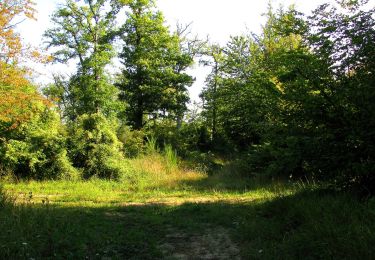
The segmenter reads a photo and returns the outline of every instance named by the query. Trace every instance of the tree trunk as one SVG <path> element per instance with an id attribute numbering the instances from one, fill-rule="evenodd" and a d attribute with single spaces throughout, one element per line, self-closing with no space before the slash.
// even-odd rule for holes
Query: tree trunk
<path id="1" fill-rule="evenodd" d="M 138 103 L 137 106 L 134 116 L 134 128 L 135 130 L 139 130 L 143 128 L 143 113 L 144 115 L 143 107 L 143 103 L 142 99 L 139 99 L 137 103 Z"/>
<path id="2" fill-rule="evenodd" d="M 212 142 L 215 143 L 217 135 L 217 106 L 216 101 L 217 103 L 216 96 L 217 89 L 218 81 L 217 83 L 218 71 L 218 63 L 219 62 L 215 61 L 215 77 L 214 81 L 213 98 L 213 106 L 212 131 Z"/>

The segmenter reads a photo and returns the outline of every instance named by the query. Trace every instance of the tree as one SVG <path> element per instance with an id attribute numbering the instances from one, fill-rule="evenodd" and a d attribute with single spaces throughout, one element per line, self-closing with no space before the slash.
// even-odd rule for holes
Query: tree
<path id="1" fill-rule="evenodd" d="M 267 31 L 273 41 L 264 43 L 266 53 L 267 69 L 272 80 L 280 91 L 277 107 L 272 114 L 278 124 L 266 140 L 271 146 L 273 159 L 269 159 L 267 163 L 274 166 L 272 170 L 287 175 L 292 175 L 298 178 L 305 175 L 336 182 L 336 187 L 346 187 L 363 183 L 368 190 L 374 190 L 374 179 L 369 173 L 373 168 L 373 160 L 371 154 L 374 135 L 369 129 L 374 122 L 373 107 L 373 93 L 372 88 L 374 63 L 373 62 L 374 52 L 371 44 L 374 38 L 374 27 L 373 10 L 363 11 L 359 1 L 343 1 L 340 9 L 328 4 L 323 5 L 316 9 L 311 17 L 304 19 L 293 9 L 286 12 L 280 12 L 273 16 Z"/>
<path id="2" fill-rule="evenodd" d="M 34 19 L 33 1 L 23 0 L 3 0 L 0 6 L 0 170 L 10 171 L 18 177 L 42 179 L 43 178 L 72 178 L 77 173 L 70 163 L 66 155 L 65 142 L 65 137 L 59 117 L 52 108 L 52 104 L 39 93 L 28 77 L 32 70 L 19 66 L 19 61 L 29 57 L 38 58 L 42 56 L 30 48 L 25 48 L 21 40 L 21 36 L 14 31 L 18 23 L 14 20 L 24 17 Z"/>
<path id="3" fill-rule="evenodd" d="M 211 121 L 211 131 L 212 129 L 211 139 L 212 143 L 215 143 L 217 136 L 217 121 L 218 99 L 218 89 L 222 79 L 222 69 L 221 67 L 224 59 L 223 50 L 219 45 L 215 44 L 209 46 L 205 53 L 208 59 L 201 61 L 205 66 L 209 66 L 213 69 L 206 79 L 206 86 L 203 90 L 200 96 L 204 101 L 204 107 L 206 114 L 207 119 Z"/>
<path id="4" fill-rule="evenodd" d="M 75 167 L 80 168 L 84 178 L 89 178 L 94 176 L 104 178 L 120 178 L 126 173 L 126 169 L 121 163 L 124 159 L 122 153 L 122 145 L 116 136 L 117 126 L 116 116 L 120 107 L 117 101 L 117 88 L 112 84 L 106 69 L 115 54 L 112 43 L 116 37 L 115 26 L 116 16 L 121 7 L 117 1 L 99 0 L 75 1 L 67 0 L 64 6 L 58 9 L 51 18 L 56 27 L 46 31 L 45 35 L 49 40 L 49 47 L 58 47 L 53 56 L 57 62 L 66 62 L 72 60 L 78 60 L 77 71 L 66 83 L 61 77 L 55 77 L 55 84 L 46 91 L 47 94 L 58 99 L 58 105 L 64 109 L 69 122 L 69 155 L 72 159 Z"/>
<path id="5" fill-rule="evenodd" d="M 67 100 L 69 105 L 66 111 L 70 119 L 74 119 L 78 116 L 86 113 L 90 114 L 100 112 L 109 115 L 115 113 L 118 108 L 116 101 L 117 92 L 115 87 L 111 84 L 109 76 L 106 72 L 106 66 L 110 64 L 111 60 L 115 54 L 112 44 L 115 36 L 114 32 L 116 15 L 119 10 L 114 3 L 110 9 L 108 0 L 90 0 L 84 1 L 84 4 L 76 3 L 78 1 L 67 0 L 64 6 L 57 10 L 52 17 L 52 21 L 55 25 L 55 27 L 46 31 L 45 36 L 48 40 L 48 47 L 56 47 L 57 49 L 53 55 L 55 61 L 65 63 L 70 60 L 78 60 L 77 73 L 70 78 L 68 84 L 59 84 L 55 85 L 56 89 L 65 86 L 63 90 L 51 92 L 67 94 L 67 96 L 57 98 Z"/>
<path id="6" fill-rule="evenodd" d="M 333 5 L 325 4 L 316 9 L 311 17 L 307 19 L 292 8 L 286 11 L 281 9 L 276 12 L 270 10 L 267 15 L 267 22 L 261 35 L 252 37 L 249 52 L 243 51 L 238 43 L 234 45 L 230 43 L 225 51 L 225 69 L 223 85 L 220 90 L 225 98 L 222 102 L 220 114 L 227 118 L 231 131 L 236 136 L 250 136 L 252 126 L 256 126 L 255 131 L 260 138 L 258 145 L 250 147 L 249 165 L 254 166 L 249 171 L 296 177 L 307 176 L 331 181 L 335 188 L 356 188 L 366 195 L 373 195 L 375 190 L 374 163 L 374 109 L 374 51 L 373 44 L 375 37 L 374 9 L 367 10 L 362 6 L 368 1 L 341 1 L 338 8 Z M 246 130 L 239 127 L 246 126 Z"/>
<path id="7" fill-rule="evenodd" d="M 40 104 L 48 105 L 48 101 L 39 94 L 36 89 L 27 78 L 31 72 L 28 68 L 22 68 L 18 66 L 18 62 L 22 57 L 39 55 L 22 44 L 21 37 L 15 30 L 16 26 L 25 19 L 34 19 L 35 11 L 33 7 L 33 2 L 29 0 L 3 0 L 0 6 L 0 131 L 4 131 L 12 129 L 29 120 L 38 110 Z"/>
<path id="8" fill-rule="evenodd" d="M 7 63 L 7 64 L 17 62 L 20 57 L 22 53 L 22 44 L 20 35 L 15 32 L 15 27 L 24 20 L 19 21 L 15 21 L 16 19 L 20 19 L 24 17 L 34 19 L 35 12 L 34 5 L 33 1 L 29 0 L 3 0 L 0 6 L 0 62 Z"/>
<path id="9" fill-rule="evenodd" d="M 189 99 L 187 91 L 187 87 L 191 85 L 193 81 L 192 77 L 184 72 L 187 67 L 192 64 L 193 59 L 188 53 L 184 53 L 181 49 L 180 40 L 177 34 L 171 34 L 168 29 L 164 24 L 164 19 L 161 13 L 154 10 L 154 6 L 153 1 L 147 0 L 134 0 L 129 3 L 130 11 L 128 14 L 128 18 L 122 28 L 122 39 L 124 43 L 120 56 L 123 66 L 122 73 L 118 86 L 121 91 L 121 98 L 130 105 L 126 111 L 127 119 L 134 129 L 141 129 L 145 124 L 144 115 L 156 117 L 162 116 L 179 117 L 186 109 L 186 104 Z"/>
<path id="10" fill-rule="evenodd" d="M 263 68 L 263 51 L 258 41 L 250 36 L 241 36 L 237 37 L 232 37 L 226 46 L 216 52 L 212 52 L 214 58 L 212 63 L 213 67 L 212 73 L 207 78 L 207 85 L 202 94 L 205 100 L 205 108 L 204 112 L 215 127 L 213 132 L 222 138 L 231 142 L 236 148 L 245 149 L 254 144 L 259 144 L 262 132 L 270 119 L 270 112 L 275 105 L 277 90 L 269 79 L 269 75 Z"/>
<path id="11" fill-rule="evenodd" d="M 324 113 L 324 124 L 326 133 L 330 133 L 321 147 L 327 160 L 320 167 L 329 169 L 332 174 L 328 177 L 333 178 L 344 187 L 359 187 L 367 196 L 375 193 L 375 178 L 373 174 L 375 160 L 373 156 L 374 150 L 375 135 L 373 130 L 375 125 L 374 102 L 375 62 L 374 64 L 375 52 L 373 46 L 375 38 L 375 30 L 374 7 L 367 10 L 364 6 L 369 1 L 340 1 L 340 8 L 330 5 L 323 5 L 316 9 L 309 21 L 310 31 L 307 38 L 309 44 L 317 57 L 319 68 L 309 73 L 301 72 L 303 76 L 310 80 L 314 75 L 316 79 L 312 82 L 319 87 L 320 94 L 327 104 Z M 318 74 L 314 71 L 324 71 Z"/>

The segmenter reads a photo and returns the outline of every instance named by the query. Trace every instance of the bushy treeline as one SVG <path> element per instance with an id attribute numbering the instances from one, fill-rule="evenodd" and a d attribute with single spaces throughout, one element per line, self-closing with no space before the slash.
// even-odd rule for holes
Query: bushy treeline
<path id="1" fill-rule="evenodd" d="M 292 8 L 275 10 L 269 7 L 261 33 L 234 37 L 224 46 L 189 38 L 186 28 L 179 27 L 175 33 L 165 26 L 163 17 L 151 0 L 110 1 L 106 0 L 86 1 L 67 0 L 52 16 L 54 27 L 45 32 L 45 38 L 56 62 L 77 61 L 77 71 L 69 77 L 55 76 L 55 83 L 42 90 L 48 101 L 31 87 L 15 89 L 11 82 L 1 79 L 1 92 L 13 87 L 7 96 L 30 95 L 30 91 L 34 93 L 28 104 L 19 105 L 19 110 L 2 105 L 0 159 L 3 172 L 10 171 L 19 177 L 36 178 L 87 178 L 96 177 L 118 179 L 131 173 L 126 169 L 125 158 L 139 155 L 147 150 L 147 140 L 153 140 L 151 145 L 173 147 L 182 156 L 204 160 L 206 152 L 229 154 L 241 159 L 242 169 L 249 174 L 297 178 L 305 177 L 328 181 L 338 188 L 359 188 L 369 195 L 375 190 L 374 167 L 374 119 L 375 27 L 374 12 L 365 1 L 343 1 L 334 5 L 321 5 L 308 17 Z M 186 71 L 198 57 L 204 65 L 213 68 L 201 94 L 203 106 L 196 111 L 186 109 L 189 100 L 187 89 L 194 81 Z M 111 73 L 114 57 L 121 62 L 120 73 Z M 123 24 L 118 23 L 118 15 L 126 13 Z M 25 115 L 19 111 L 30 111 Z"/>
<path id="2" fill-rule="evenodd" d="M 249 172 L 274 176 L 306 177 L 330 181 L 338 188 L 360 188 L 368 193 L 375 192 L 374 165 L 374 109 L 375 51 L 373 47 L 375 36 L 375 29 L 374 11 L 363 1 L 342 1 L 340 5 L 323 5 L 316 9 L 311 16 L 307 17 L 293 9 L 273 11 L 270 7 L 261 35 L 235 37 L 225 46 L 211 48 L 211 65 L 213 69 L 203 94 L 205 100 L 204 113 L 206 119 L 210 124 L 211 138 L 213 146 L 224 139 L 226 144 L 244 152 Z"/>
<path id="3" fill-rule="evenodd" d="M 93 177 L 119 179 L 128 173 L 124 156 L 133 156 L 143 153 L 146 149 L 145 141 L 152 135 L 143 129 L 150 118 L 156 121 L 168 117 L 182 121 L 188 99 L 187 87 L 191 85 L 194 79 L 184 72 L 193 62 L 194 48 L 184 42 L 182 32 L 171 32 L 164 22 L 163 15 L 155 9 L 154 1 L 110 1 L 106 0 L 86 1 L 67 0 L 52 16 L 53 28 L 46 31 L 45 37 L 55 62 L 66 63 L 70 61 L 77 62 L 76 73 L 67 77 L 55 75 L 55 83 L 43 90 L 44 98 L 27 79 L 29 73 L 18 64 L 23 54 L 20 49 L 12 50 L 14 41 L 6 39 L 9 35 L 21 42 L 16 33 L 8 29 L 16 26 L 14 13 L 32 18 L 35 11 L 30 1 L 23 2 L 8 0 L 2 5 L 1 9 L 0 38 L 1 49 L 9 50 L 1 61 L 0 89 L 2 97 L 0 108 L 0 165 L 2 174 L 23 178 L 43 179 L 48 178 L 89 178 Z M 112 60 L 117 57 L 123 65 L 120 73 L 116 75 L 110 72 Z M 126 18 L 123 24 L 117 22 L 120 12 Z"/>

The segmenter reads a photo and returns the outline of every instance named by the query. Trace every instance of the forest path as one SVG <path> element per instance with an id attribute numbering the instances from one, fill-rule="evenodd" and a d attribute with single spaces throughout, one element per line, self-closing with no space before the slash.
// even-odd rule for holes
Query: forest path
<path id="1" fill-rule="evenodd" d="M 166 242 L 159 246 L 166 259 L 177 259 L 181 260 L 194 259 L 232 259 L 234 260 L 241 259 L 240 255 L 240 251 L 237 245 L 231 240 L 228 230 L 222 227 L 207 227 L 199 234 L 189 234 L 179 231 L 172 227 L 168 227 L 168 234 L 166 237 Z"/>

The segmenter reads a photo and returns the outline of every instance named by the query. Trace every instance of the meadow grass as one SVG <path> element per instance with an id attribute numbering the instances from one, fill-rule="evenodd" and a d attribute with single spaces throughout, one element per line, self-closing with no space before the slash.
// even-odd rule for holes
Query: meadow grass
<path id="1" fill-rule="evenodd" d="M 226 259 L 230 258 L 243 259 L 375 259 L 375 201 L 360 202 L 348 194 L 339 194 L 320 189 L 318 185 L 296 185 L 279 181 L 264 181 L 247 178 L 226 171 L 212 175 L 177 166 L 170 168 L 165 162 L 166 156 L 154 153 L 133 159 L 129 162 L 135 175 L 131 180 L 122 182 L 94 179 L 86 181 L 36 181 L 4 183 L 0 199 L 0 258 L 5 259 L 38 259 L 42 258 L 75 259 L 183 259 L 196 258 Z"/>

